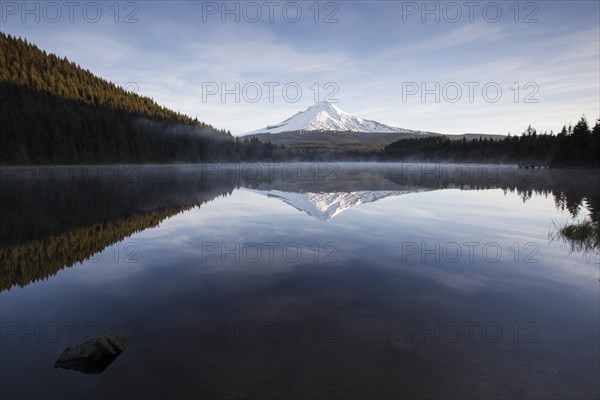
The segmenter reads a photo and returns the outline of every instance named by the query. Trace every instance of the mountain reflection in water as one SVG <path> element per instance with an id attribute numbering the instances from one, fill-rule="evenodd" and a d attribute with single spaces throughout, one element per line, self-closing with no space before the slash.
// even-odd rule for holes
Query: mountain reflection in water
<path id="1" fill-rule="evenodd" d="M 216 164 L 216 165 L 31 168 L 4 168 L 1 175 L 0 208 L 2 212 L 0 223 L 0 290 L 6 290 L 15 285 L 22 286 L 53 275 L 62 269 L 85 261 L 104 249 L 138 232 L 155 227 L 167 219 L 242 188 L 280 200 L 320 220 L 327 220 L 352 207 L 390 197 L 425 191 L 457 188 L 464 190 L 502 189 L 507 192 L 517 192 L 526 203 L 534 193 L 553 196 L 557 208 L 569 211 L 576 218 L 582 208 L 588 209 L 592 222 L 598 223 L 600 207 L 599 189 L 594 175 L 572 170 L 521 170 L 508 166 L 408 164 L 252 164 L 247 166 Z"/>
<path id="2" fill-rule="evenodd" d="M 408 164 L 250 164 L 35 168 L 0 168 L 0 282 L 2 398 L 333 398 L 592 398 L 598 395 L 598 255 L 573 251 L 568 242 L 552 241 L 549 228 L 598 220 L 598 185 L 595 171 L 523 170 L 511 166 Z M 53 367 L 61 350 L 113 331 L 127 339 L 129 346 L 100 374 L 88 375 Z"/>

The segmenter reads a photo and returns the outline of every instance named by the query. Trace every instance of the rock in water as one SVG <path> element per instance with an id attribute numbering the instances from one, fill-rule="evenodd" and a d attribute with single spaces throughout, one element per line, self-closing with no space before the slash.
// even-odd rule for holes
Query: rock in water
<path id="1" fill-rule="evenodd" d="M 114 332 L 110 331 L 102 335 L 64 349 L 60 354 L 55 363 L 55 368 L 71 369 L 88 374 L 96 374 L 101 373 L 118 357 L 128 344 L 127 338 L 121 336 Z"/>

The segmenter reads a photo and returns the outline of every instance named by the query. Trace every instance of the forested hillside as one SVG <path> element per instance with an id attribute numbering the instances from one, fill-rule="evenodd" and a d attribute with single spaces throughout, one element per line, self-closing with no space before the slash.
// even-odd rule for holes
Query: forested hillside
<path id="1" fill-rule="evenodd" d="M 24 40 L 0 33 L 0 164 L 13 164 L 147 162 L 200 161 L 220 160 L 233 161 L 247 159 L 275 157 L 276 148 L 268 144 L 235 141 L 229 133 L 161 106 L 151 99 L 128 91 L 95 75 L 64 58 L 49 54 Z"/>
<path id="2" fill-rule="evenodd" d="M 395 142 L 385 147 L 379 156 L 385 160 L 404 160 L 478 162 L 540 162 L 559 167 L 600 167 L 600 119 L 592 129 L 584 116 L 574 126 L 564 127 L 558 134 L 548 133 L 538 134 L 536 130 L 530 126 L 519 136 L 509 136 L 503 140 L 481 139 L 453 141 L 444 136 L 415 139 L 406 139 Z"/>

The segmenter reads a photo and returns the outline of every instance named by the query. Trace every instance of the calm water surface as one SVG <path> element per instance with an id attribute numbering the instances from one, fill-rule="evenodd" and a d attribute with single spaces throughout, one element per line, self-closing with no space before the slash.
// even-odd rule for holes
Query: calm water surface
<path id="1" fill-rule="evenodd" d="M 556 236 L 557 226 L 590 218 L 597 221 L 600 204 L 597 172 L 530 170 L 493 166 L 393 164 L 238 165 L 3 169 L 0 178 L 0 289 L 1 334 L 0 391 L 2 398 L 532 398 L 599 398 L 599 254 L 572 249 L 569 242 Z M 54 362 L 61 349 L 111 330 L 128 337 L 130 346 L 103 373 L 91 375 L 54 368 Z"/>

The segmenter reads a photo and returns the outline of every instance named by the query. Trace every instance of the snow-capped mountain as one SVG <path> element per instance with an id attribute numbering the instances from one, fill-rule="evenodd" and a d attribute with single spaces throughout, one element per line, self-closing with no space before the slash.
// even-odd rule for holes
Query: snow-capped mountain
<path id="1" fill-rule="evenodd" d="M 389 126 L 378 122 L 357 117 L 343 111 L 333 104 L 325 101 L 321 101 L 303 111 L 297 113 L 291 117 L 275 125 L 270 125 L 265 128 L 257 130 L 244 134 L 249 135 L 272 134 L 288 132 L 322 132 L 326 131 L 368 133 L 391 133 L 414 134 L 421 134 L 426 135 L 432 133 L 411 130 Z"/>
<path id="2" fill-rule="evenodd" d="M 305 192 L 287 192 L 276 190 L 259 190 L 245 189 L 245 190 L 272 198 L 278 199 L 290 205 L 300 211 L 305 212 L 318 220 L 325 221 L 329 220 L 344 211 L 361 204 L 373 202 L 388 197 L 428 190 L 426 189 L 419 189 L 399 191 L 366 191 L 344 192 L 319 193 Z"/>

